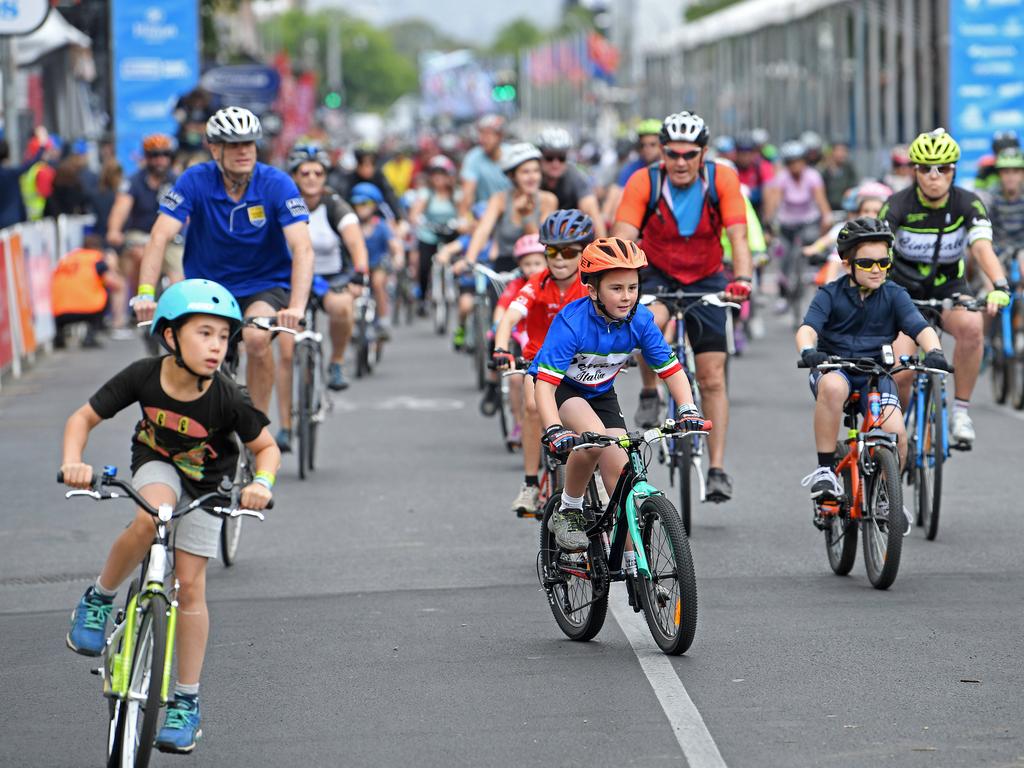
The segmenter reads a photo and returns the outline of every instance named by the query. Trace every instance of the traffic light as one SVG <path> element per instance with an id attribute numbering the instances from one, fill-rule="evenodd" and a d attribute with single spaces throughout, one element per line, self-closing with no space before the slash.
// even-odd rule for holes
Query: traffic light
<path id="1" fill-rule="evenodd" d="M 324 97 L 324 106 L 330 109 L 339 109 L 342 104 L 342 97 L 340 92 L 336 91 L 329 91 Z"/>
<path id="2" fill-rule="evenodd" d="M 506 103 L 515 101 L 517 94 L 517 90 L 515 84 L 504 84 L 502 85 L 495 85 L 492 89 L 492 98 L 495 103 Z"/>

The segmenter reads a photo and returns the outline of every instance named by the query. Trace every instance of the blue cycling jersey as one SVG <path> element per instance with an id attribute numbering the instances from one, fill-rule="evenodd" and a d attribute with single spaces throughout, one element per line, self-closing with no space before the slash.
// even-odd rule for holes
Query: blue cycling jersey
<path id="1" fill-rule="evenodd" d="M 262 163 L 257 163 L 243 197 L 237 202 L 228 197 L 218 166 L 210 160 L 187 169 L 160 201 L 160 211 L 188 225 L 185 243 L 184 267 L 185 277 L 210 279 L 220 283 L 237 297 L 246 297 L 275 287 L 290 288 L 292 264 L 283 229 L 291 224 L 309 221 L 309 212 L 293 180 L 282 171 Z"/>
<path id="2" fill-rule="evenodd" d="M 590 298 L 582 298 L 569 303 L 555 316 L 542 346 L 528 372 L 538 379 L 554 385 L 565 384 L 579 391 L 585 397 L 594 397 L 612 389 L 615 378 L 627 361 L 634 349 L 639 349 L 648 365 L 663 379 L 681 370 L 681 366 L 655 322 L 651 311 L 641 304 L 630 322 L 610 322 L 598 313 Z"/>

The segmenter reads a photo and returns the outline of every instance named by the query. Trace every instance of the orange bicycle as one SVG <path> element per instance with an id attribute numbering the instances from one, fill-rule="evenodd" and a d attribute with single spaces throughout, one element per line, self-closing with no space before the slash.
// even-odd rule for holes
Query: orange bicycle
<path id="1" fill-rule="evenodd" d="M 898 573 L 903 538 L 906 527 L 896 435 L 878 427 L 884 420 L 879 380 L 905 370 L 920 370 L 924 367 L 908 361 L 898 367 L 892 367 L 892 350 L 889 346 L 885 366 L 870 358 L 848 358 L 832 357 L 815 368 L 820 371 L 845 370 L 868 377 L 867 409 L 860 419 L 859 392 L 852 392 L 844 408 L 844 422 L 848 435 L 837 443 L 835 473 L 842 479 L 843 497 L 840 501 L 813 502 L 816 525 L 824 531 L 829 564 L 836 575 L 848 575 L 856 557 L 858 528 L 862 534 L 864 562 L 870 583 L 877 589 L 886 589 L 892 585 Z M 798 367 L 808 367 L 801 362 Z"/>

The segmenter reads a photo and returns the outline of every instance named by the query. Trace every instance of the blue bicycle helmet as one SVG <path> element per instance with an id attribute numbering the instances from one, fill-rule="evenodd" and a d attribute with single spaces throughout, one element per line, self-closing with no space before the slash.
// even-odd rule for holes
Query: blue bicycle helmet
<path id="1" fill-rule="evenodd" d="M 289 173 L 293 173 L 303 164 L 307 162 L 317 162 L 328 172 L 331 168 L 331 164 L 329 156 L 321 146 L 314 144 L 297 145 L 292 148 L 287 160 L 287 165 Z"/>
<path id="2" fill-rule="evenodd" d="M 196 373 L 186 365 L 178 349 L 177 330 L 186 317 L 196 314 L 205 314 L 225 318 L 229 323 L 230 332 L 234 335 L 242 326 L 242 316 L 238 303 L 228 290 L 216 282 L 203 279 L 187 279 L 169 286 L 160 297 L 150 326 L 150 335 L 156 335 L 161 343 L 173 356 L 178 365 L 197 377 L 200 391 L 203 381 L 212 377 Z M 173 349 L 166 341 L 162 332 L 168 326 L 172 328 L 175 343 Z"/>
<path id="3" fill-rule="evenodd" d="M 592 219 L 581 211 L 577 209 L 560 209 L 548 216 L 541 225 L 539 236 L 543 244 L 557 247 L 575 244 L 586 245 L 594 239 L 594 228 Z"/>
<path id="4" fill-rule="evenodd" d="M 353 187 L 350 196 L 350 203 L 354 205 L 372 201 L 380 206 L 384 201 L 383 195 L 377 186 L 368 182 L 360 182 Z"/>

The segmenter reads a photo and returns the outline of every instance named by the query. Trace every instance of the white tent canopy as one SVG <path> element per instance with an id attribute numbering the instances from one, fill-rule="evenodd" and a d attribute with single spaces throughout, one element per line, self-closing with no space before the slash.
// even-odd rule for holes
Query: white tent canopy
<path id="1" fill-rule="evenodd" d="M 17 65 L 21 68 L 35 63 L 45 55 L 69 45 L 84 47 L 91 47 L 91 39 L 64 19 L 57 9 L 51 9 L 45 22 L 36 30 L 27 36 L 16 38 L 16 51 Z"/>

